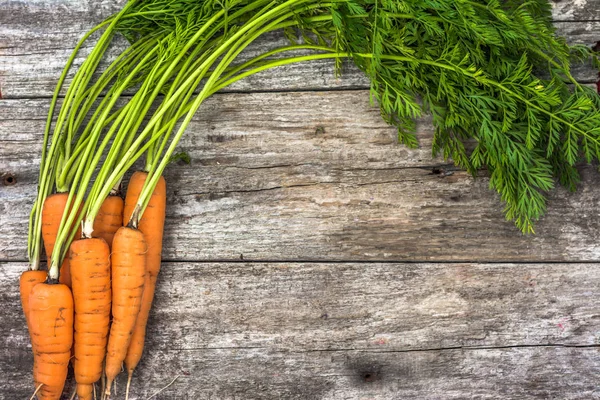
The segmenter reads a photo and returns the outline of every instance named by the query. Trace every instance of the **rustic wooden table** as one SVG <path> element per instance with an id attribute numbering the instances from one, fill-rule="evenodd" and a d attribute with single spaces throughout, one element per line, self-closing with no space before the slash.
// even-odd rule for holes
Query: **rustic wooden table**
<path id="1" fill-rule="evenodd" d="M 498 196 L 489 191 L 486 177 L 475 180 L 443 160 L 430 158 L 431 124 L 426 118 L 418 123 L 422 149 L 411 151 L 396 143 L 394 131 L 381 122 L 377 109 L 370 106 L 366 80 L 350 67 L 342 79 L 334 79 L 331 63 L 323 61 L 283 68 L 248 79 L 207 102 L 180 146 L 192 157 L 191 165 L 174 165 L 168 170 L 169 195 L 163 265 L 145 355 L 133 381 L 132 399 L 145 399 L 171 383 L 156 399 L 600 399 L 600 175 L 591 167 L 581 166 L 583 182 L 575 195 L 561 189 L 552 193 L 547 216 L 538 224 L 536 236 L 522 236 L 512 224 L 504 220 Z M 26 267 L 27 217 L 35 191 L 43 125 L 52 91 L 66 58 L 83 32 L 120 7 L 124 0 L 0 0 L 0 172 L 4 181 L 0 184 L 0 399 L 25 399 L 31 395 L 31 352 L 18 298 L 17 278 Z M 555 1 L 556 27 L 572 43 L 594 44 L 600 37 L 600 0 Z M 585 65 L 574 72 L 582 82 L 594 83 L 597 72 Z M 259 46 L 271 46 L 284 40 L 275 35 Z M 117 399 L 123 397 L 124 383 L 119 379 Z"/>

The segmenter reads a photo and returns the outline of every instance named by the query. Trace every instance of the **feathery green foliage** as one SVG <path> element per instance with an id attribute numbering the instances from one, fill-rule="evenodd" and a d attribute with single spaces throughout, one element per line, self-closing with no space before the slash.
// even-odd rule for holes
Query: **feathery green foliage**
<path id="1" fill-rule="evenodd" d="M 533 224 L 546 210 L 546 195 L 554 186 L 555 179 L 573 191 L 579 179 L 575 165 L 581 161 L 592 162 L 600 157 L 600 113 L 598 94 L 578 84 L 569 72 L 572 62 L 597 62 L 597 58 L 586 46 L 568 46 L 563 38 L 557 36 L 551 21 L 551 9 L 548 1 L 447 0 L 345 0 L 328 2 L 311 0 L 291 2 L 291 23 L 281 27 L 293 45 L 308 44 L 335 52 L 336 70 L 340 72 L 343 58 L 347 56 L 370 78 L 372 98 L 378 102 L 384 120 L 397 127 L 399 141 L 410 147 L 418 146 L 415 134 L 415 119 L 426 113 L 432 114 L 436 129 L 433 144 L 433 155 L 441 154 L 475 175 L 482 167 L 489 171 L 491 188 L 497 191 L 506 205 L 505 213 L 523 232 L 533 232 Z M 126 37 L 145 36 L 159 27 L 171 31 L 175 19 L 176 38 L 199 26 L 218 10 L 226 8 L 229 19 L 221 32 L 223 41 L 237 27 L 243 26 L 253 17 L 243 9 L 260 2 L 251 0 L 196 2 L 160 0 L 140 3 L 140 10 L 159 9 L 167 12 L 152 15 L 150 20 L 123 19 L 128 25 L 121 28 Z M 285 1 L 261 2 L 269 10 Z"/>
<path id="2" fill-rule="evenodd" d="M 571 61 L 597 60 L 585 46 L 567 46 L 563 39 L 556 36 L 551 22 L 550 7 L 547 1 L 513 2 L 485 1 L 412 1 L 376 0 L 359 4 L 369 14 L 368 18 L 357 18 L 358 6 L 337 8 L 333 20 L 342 50 L 352 53 L 357 65 L 370 77 L 373 96 L 379 102 L 384 120 L 398 127 L 399 140 L 412 148 L 416 146 L 414 119 L 424 113 L 431 113 L 436 129 L 433 145 L 433 155 L 442 154 L 473 174 L 485 167 L 490 173 L 490 187 L 497 191 L 506 205 L 505 213 L 523 232 L 533 232 L 533 223 L 546 211 L 546 193 L 553 188 L 555 179 L 573 190 L 578 180 L 575 163 L 597 161 L 600 155 L 600 118 L 599 97 L 594 91 L 578 84 L 570 73 Z"/>

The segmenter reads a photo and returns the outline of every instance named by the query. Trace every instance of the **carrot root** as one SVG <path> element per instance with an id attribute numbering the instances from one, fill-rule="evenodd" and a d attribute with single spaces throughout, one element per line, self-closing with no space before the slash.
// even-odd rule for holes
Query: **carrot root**
<path id="1" fill-rule="evenodd" d="M 67 375 L 73 340 L 73 298 L 70 290 L 65 284 L 55 284 L 39 283 L 32 288 L 29 301 L 30 305 L 31 332 L 35 354 L 34 359 L 34 379 L 36 386 L 41 386 L 38 396 L 41 400 L 56 400 L 60 399 Z"/>
<path id="2" fill-rule="evenodd" d="M 59 283 L 65 284 L 66 286 L 71 287 L 72 284 L 71 271 L 70 265 L 68 259 L 65 258 L 60 268 Z"/>
<path id="3" fill-rule="evenodd" d="M 47 277 L 47 272 L 39 270 L 29 270 L 22 273 L 20 277 L 20 296 L 23 309 L 24 313 L 27 323 L 29 330 L 29 313 L 30 315 L 29 297 L 31 293 L 32 288 L 39 283 L 43 283 Z"/>
<path id="4" fill-rule="evenodd" d="M 97 238 L 103 238 L 109 246 L 109 249 L 112 248 L 112 244 L 114 236 L 117 231 L 122 225 L 124 201 L 120 196 L 112 195 L 106 198 L 102 204 L 94 221 L 92 237 Z"/>
<path id="5" fill-rule="evenodd" d="M 40 384 L 40 386 L 39 384 L 30 398 L 30 400 L 34 400 L 36 395 L 39 391 L 43 385 L 44 384 Z"/>
<path id="6" fill-rule="evenodd" d="M 77 394 L 79 400 L 92 400 L 93 389 L 93 385 L 91 384 L 84 384 L 78 383 L 77 386 L 76 390 Z"/>
<path id="7" fill-rule="evenodd" d="M 112 311 L 113 319 L 108 341 L 105 370 L 107 384 L 106 382 L 105 396 L 110 396 L 111 386 L 115 378 L 121 370 L 140 308 L 146 273 L 146 256 L 147 246 L 142 233 L 138 230 L 127 227 L 121 227 L 114 236 L 111 258 L 112 280 Z"/>
<path id="8" fill-rule="evenodd" d="M 162 251 L 163 232 L 166 206 L 166 180 L 161 176 L 151 196 L 147 206 L 138 224 L 138 228 L 143 234 L 149 249 L 146 254 L 146 262 L 147 274 L 142 299 L 142 303 L 125 360 L 126 368 L 131 375 L 142 357 L 144 347 L 147 323 L 153 300 L 158 275 L 160 270 Z M 125 202 L 123 225 L 126 225 L 134 212 L 138 199 L 148 175 L 146 172 L 137 171 L 133 174 L 128 186 Z"/>
<path id="9" fill-rule="evenodd" d="M 30 297 L 33 287 L 46 281 L 47 275 L 46 271 L 34 270 L 29 270 L 22 273 L 19 280 L 20 296 L 23 310 L 32 346 L 34 361 L 34 375 L 37 368 L 36 357 L 36 344 L 31 327 L 31 320 Z M 41 387 L 39 385 L 37 389 L 34 393 L 33 398 L 35 396 Z"/>
<path id="10" fill-rule="evenodd" d="M 126 387 L 126 391 L 125 400 L 129 400 L 129 394 L 130 386 L 132 378 L 133 371 L 128 371 L 128 378 Z"/>
<path id="11" fill-rule="evenodd" d="M 69 193 L 59 193 L 48 196 L 45 200 L 42 209 L 42 236 L 45 250 L 48 260 L 48 266 L 52 265 L 50 261 L 54 248 L 62 217 L 65 209 Z M 59 282 L 71 287 L 71 283 L 70 270 L 68 258 L 65 258 L 62 263 L 60 269 Z M 76 234 L 76 238 L 80 236 L 80 229 Z"/>
<path id="12" fill-rule="evenodd" d="M 74 334 L 75 342 L 74 351 L 75 355 L 74 368 L 77 385 L 77 394 L 81 400 L 92 400 L 93 384 L 99 380 L 102 374 L 110 321 L 111 297 L 110 250 L 103 238 L 91 238 L 73 241 L 70 247 L 70 263 L 73 268 L 73 295 L 75 303 L 75 313 Z"/>

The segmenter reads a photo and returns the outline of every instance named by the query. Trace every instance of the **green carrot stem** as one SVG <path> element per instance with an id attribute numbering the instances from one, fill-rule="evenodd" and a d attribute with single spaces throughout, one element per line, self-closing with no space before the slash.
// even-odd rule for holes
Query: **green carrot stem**
<path id="1" fill-rule="evenodd" d="M 76 75 L 75 79 L 70 88 L 75 88 L 71 104 L 68 104 L 67 112 L 68 112 L 66 124 L 66 138 L 65 157 L 69 158 L 71 151 L 71 145 L 76 129 L 75 125 L 76 117 L 81 114 L 79 108 L 87 97 L 87 87 L 94 74 L 114 35 L 113 31 L 107 30 L 89 55 Z"/>
<path id="2" fill-rule="evenodd" d="M 90 36 L 110 22 L 104 21 L 89 31 L 79 40 L 67 61 L 56 85 L 50 105 L 45 125 L 40 164 L 40 172 L 38 178 L 38 193 L 30 214 L 30 219 L 28 233 L 28 257 L 30 261 L 30 267 L 33 271 L 39 269 L 40 256 L 41 252 L 41 212 L 44 201 L 51 191 L 51 184 L 54 180 L 49 173 L 48 158 L 52 159 L 53 154 L 53 146 L 47 151 L 54 112 L 60 92 L 63 86 L 67 75 L 76 57 L 84 43 L 88 40 Z"/>
<path id="3" fill-rule="evenodd" d="M 199 95 L 197 97 L 177 132 L 156 170 L 146 181 L 138 199 L 136 206 L 132 214 L 129 224 L 136 226 L 139 219 L 148 203 L 151 194 L 161 175 L 169 161 L 176 147 L 192 117 L 203 101 L 207 93 L 210 92 L 210 87 L 218 78 L 223 71 L 246 46 L 272 26 L 293 15 L 294 11 L 282 14 L 260 31 L 261 23 L 268 21 L 271 16 L 276 17 L 279 11 L 284 10 L 291 5 L 298 5 L 306 2 L 309 0 L 288 0 L 288 1 L 272 9 L 258 15 L 255 19 L 248 22 L 238 31 L 227 40 L 207 59 L 206 63 L 210 63 L 217 59 L 227 48 L 229 50 L 220 63 L 215 71 L 211 74 Z M 235 45 L 236 41 L 249 32 L 250 38 Z M 310 5 L 304 8 L 307 9 L 316 8 L 316 5 Z"/>
<path id="4" fill-rule="evenodd" d="M 162 108 L 155 113 L 144 129 L 125 154 L 114 169 L 103 187 L 101 192 L 96 197 L 89 209 L 84 226 L 93 226 L 93 221 L 104 199 L 118 180 L 120 180 L 125 172 L 121 169 L 130 163 L 133 164 L 130 159 L 145 139 L 147 135 L 153 128 L 153 127 L 160 119 L 170 105 L 175 102 L 176 97 L 174 97 L 165 102 Z M 211 25 L 215 22 L 223 15 L 223 11 L 219 11 L 204 24 L 198 31 L 194 37 L 198 37 L 208 30 Z M 180 96 L 184 91 L 184 87 L 177 90 L 176 96 Z M 196 77 L 189 77 L 186 83 L 193 80 Z M 201 70 L 198 74 L 202 72 Z"/>
<path id="5" fill-rule="evenodd" d="M 115 161 L 124 142 L 126 143 L 133 138 L 138 127 L 147 111 L 147 108 L 143 109 L 143 107 L 149 107 L 152 101 L 146 101 L 149 91 L 152 90 L 152 82 L 155 75 L 162 75 L 162 65 L 158 62 L 147 77 L 142 86 L 136 93 L 127 105 L 127 109 L 123 114 L 123 119 L 119 130 L 107 155 L 102 167 L 90 192 L 89 198 L 95 198 L 98 192 L 104 183 L 107 175 L 111 171 Z M 90 236 L 94 225 L 90 226 L 84 224 L 84 234 Z"/>
<path id="6" fill-rule="evenodd" d="M 28 240 L 29 257 L 32 265 L 32 269 L 38 269 L 41 250 L 41 210 L 46 197 L 51 193 L 56 171 L 54 169 L 55 155 L 62 131 L 61 127 L 64 120 L 65 110 L 70 106 L 63 104 L 54 131 L 53 138 L 50 145 L 50 149 L 46 152 L 50 132 L 52 119 L 59 94 L 66 78 L 67 73 L 72 65 L 76 56 L 84 42 L 96 31 L 108 25 L 109 27 L 113 26 L 113 21 L 128 10 L 129 5 L 126 5 L 123 9 L 116 17 L 112 17 L 101 23 L 88 32 L 78 43 L 68 60 L 66 65 L 60 77 L 52 99 L 45 129 L 40 170 L 38 193 L 32 212 L 35 216 L 30 219 L 34 225 L 30 232 Z M 65 98 L 68 103 L 72 97 L 72 91 L 68 90 Z"/>
<path id="7" fill-rule="evenodd" d="M 205 43 L 203 43 L 195 48 L 186 59 L 169 88 L 165 98 L 171 98 L 176 90 L 180 85 L 182 80 L 192 71 L 198 68 L 207 55 L 209 50 L 218 39 L 213 39 Z M 166 133 L 158 147 L 154 141 L 148 149 L 144 171 L 148 172 L 152 170 L 156 160 L 161 153 L 172 129 L 167 129 Z M 174 102 L 168 109 L 163 116 L 161 116 L 154 128 L 154 133 L 157 132 L 163 120 L 169 120 L 173 114 L 178 109 L 179 105 Z M 191 85 L 191 92 L 188 93 L 182 103 L 186 103 L 200 81 Z"/>
<path id="8" fill-rule="evenodd" d="M 97 99 L 105 89 L 108 84 L 118 75 L 137 63 L 141 58 L 147 49 L 153 44 L 153 40 L 146 40 L 141 43 L 137 42 L 123 51 L 118 56 L 101 75 L 93 86 L 86 90 L 82 97 L 86 99 L 78 114 L 71 129 L 76 132 L 83 122 L 89 111 Z"/>
<path id="9" fill-rule="evenodd" d="M 80 190 L 76 190 L 76 197 L 74 194 L 75 190 L 70 192 L 64 214 L 68 214 L 69 209 L 77 210 L 82 203 L 87 187 L 95 168 L 101 157 L 103 148 L 107 145 L 110 138 L 109 134 L 112 130 L 106 135 L 100 146 L 96 149 L 96 144 L 99 138 L 103 123 L 95 125 L 91 134 L 90 140 L 82 156 L 87 161 L 89 156 L 93 156 L 93 161 L 84 168 L 85 163 L 81 162 L 77 169 L 73 185 L 79 184 Z M 49 274 L 50 278 L 57 279 L 59 267 L 66 250 L 66 240 L 69 235 L 70 229 L 66 227 L 71 227 L 76 220 L 76 212 L 69 215 L 63 215 L 57 236 L 50 269 Z M 156 46 L 154 49 L 150 50 L 141 62 L 135 67 L 133 72 L 129 75 L 115 92 L 105 110 L 103 111 L 99 121 L 104 121 L 123 91 L 127 88 L 129 83 L 133 78 L 135 73 L 144 67 L 146 61 L 152 58 L 157 50 Z M 93 149 L 96 150 L 96 155 L 91 154 Z"/>
<path id="10" fill-rule="evenodd" d="M 65 166 L 61 175 L 61 179 L 65 181 L 70 186 L 75 176 L 77 169 L 77 167 L 82 160 L 82 154 L 85 149 L 89 143 L 89 135 L 86 135 L 86 137 L 79 141 L 77 147 Z M 125 107 L 120 107 L 122 108 L 117 109 L 113 114 L 102 123 L 103 128 L 105 128 L 115 121 L 119 115 L 125 111 Z M 107 97 L 108 100 L 111 97 Z"/>

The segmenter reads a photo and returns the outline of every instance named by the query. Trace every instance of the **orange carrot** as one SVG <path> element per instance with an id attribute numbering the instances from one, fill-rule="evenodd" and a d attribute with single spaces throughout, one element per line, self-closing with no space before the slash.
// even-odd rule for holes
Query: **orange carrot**
<path id="1" fill-rule="evenodd" d="M 122 226 L 123 212 L 123 205 L 124 207 L 123 199 L 117 195 L 109 195 L 102 204 L 94 221 L 92 237 L 99 238 L 103 238 L 109 246 L 109 249 L 112 248 L 112 244 L 113 238 L 117 230 Z"/>
<path id="2" fill-rule="evenodd" d="M 29 329 L 29 319 L 30 312 L 29 303 L 29 298 L 32 288 L 36 285 L 45 281 L 47 277 L 47 271 L 35 270 L 29 270 L 22 273 L 20 277 L 20 296 L 23 309 L 27 324 Z"/>
<path id="3" fill-rule="evenodd" d="M 110 321 L 111 301 L 110 250 L 104 239 L 100 238 L 87 238 L 71 242 L 69 259 L 71 268 L 72 288 L 75 307 L 74 338 L 74 352 L 75 358 L 74 365 L 75 379 L 77 383 L 77 393 L 80 400 L 92 400 L 93 383 L 100 379 L 102 372 L 102 365 L 105 355 Z"/>
<path id="4" fill-rule="evenodd" d="M 127 352 L 131 337 L 140 308 L 146 272 L 146 256 L 147 246 L 142 233 L 136 229 L 128 227 L 121 227 L 114 236 L 111 258 L 112 280 L 112 314 L 113 318 L 108 341 L 105 371 L 107 380 L 105 396 L 109 398 L 111 385 L 117 375 L 120 371 Z"/>
<path id="5" fill-rule="evenodd" d="M 146 266 L 147 272 L 140 312 L 138 316 L 125 362 L 128 373 L 128 385 L 135 368 L 139 362 L 143 352 L 147 323 L 154 295 L 158 275 L 161 263 L 163 232 L 166 204 L 166 184 L 164 178 L 161 176 L 152 194 L 148 204 L 138 224 L 138 229 L 143 233 L 149 249 L 146 254 Z M 124 219 L 123 224 L 127 224 L 135 207 L 140 193 L 148 174 L 140 171 L 134 173 L 129 183 L 125 204 Z"/>
<path id="6" fill-rule="evenodd" d="M 42 210 L 42 236 L 48 261 L 49 266 L 51 257 L 53 251 L 64 210 L 68 199 L 69 193 L 65 192 L 51 195 L 45 199 Z M 65 257 L 60 269 L 60 283 L 63 283 L 70 287 L 71 283 L 70 271 L 68 257 Z M 79 229 L 75 237 L 81 237 Z"/>
<path id="7" fill-rule="evenodd" d="M 41 385 L 38 395 L 40 400 L 56 400 L 60 399 L 66 378 L 73 340 L 73 299 L 70 288 L 63 284 L 39 283 L 33 287 L 29 298 L 30 314 L 30 325 L 32 340 L 32 346 L 35 352 L 34 361 L 34 379 L 36 388 Z"/>
<path id="8" fill-rule="evenodd" d="M 30 324 L 30 306 L 29 301 L 31 292 L 34 286 L 45 281 L 47 277 L 47 272 L 39 270 L 29 270 L 22 273 L 20 277 L 20 293 L 21 301 L 32 345 L 32 349 L 34 357 L 34 370 L 35 368 L 35 350 L 33 337 Z"/>

